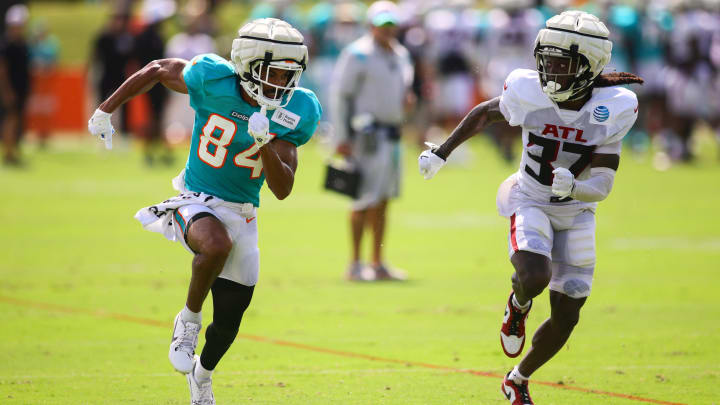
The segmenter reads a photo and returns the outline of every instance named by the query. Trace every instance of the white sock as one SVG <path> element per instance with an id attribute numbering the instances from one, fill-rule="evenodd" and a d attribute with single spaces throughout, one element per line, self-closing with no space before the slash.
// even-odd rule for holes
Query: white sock
<path id="1" fill-rule="evenodd" d="M 185 322 L 190 322 L 194 323 L 201 324 L 202 317 L 201 312 L 192 312 L 186 305 L 181 312 L 181 319 Z"/>
<path id="2" fill-rule="evenodd" d="M 522 312 L 524 313 L 530 307 L 532 300 L 527 300 L 529 301 L 524 304 L 526 305 L 520 305 L 517 300 L 516 295 L 517 294 L 513 294 L 512 301 L 513 306 L 518 309 Z"/>
<path id="3" fill-rule="evenodd" d="M 511 372 L 509 378 L 509 379 L 513 380 L 516 384 L 521 384 L 528 380 L 529 378 L 522 375 L 519 371 L 518 366 L 515 366 Z"/>
<path id="4" fill-rule="evenodd" d="M 202 366 L 200 361 L 198 361 L 195 365 L 194 371 L 194 375 L 195 379 L 199 382 L 210 380 L 213 370 L 208 370 L 206 369 Z"/>

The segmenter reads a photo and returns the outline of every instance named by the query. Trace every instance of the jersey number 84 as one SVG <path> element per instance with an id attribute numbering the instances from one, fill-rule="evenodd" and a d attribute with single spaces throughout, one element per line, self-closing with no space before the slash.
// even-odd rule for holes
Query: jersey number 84
<path id="1" fill-rule="evenodd" d="M 203 127 L 198 149 L 198 157 L 205 163 L 214 168 L 219 168 L 224 165 L 228 152 L 227 146 L 230 145 L 237 131 L 237 127 L 234 121 L 228 119 L 217 114 L 211 114 L 205 126 Z M 235 165 L 239 167 L 243 167 L 251 169 L 250 179 L 254 179 L 259 178 L 263 169 L 263 164 L 257 155 L 260 149 L 254 142 L 249 148 L 238 153 L 233 159 Z M 217 130 L 221 131 L 219 137 L 211 135 Z"/>

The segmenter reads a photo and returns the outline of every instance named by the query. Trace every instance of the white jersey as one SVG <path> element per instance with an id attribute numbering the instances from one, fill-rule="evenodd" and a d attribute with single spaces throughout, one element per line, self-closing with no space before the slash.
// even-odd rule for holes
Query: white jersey
<path id="1" fill-rule="evenodd" d="M 561 167 L 569 169 L 578 180 L 590 177 L 590 164 L 594 153 L 620 154 L 622 138 L 627 134 L 637 118 L 638 108 L 637 96 L 631 91 L 618 86 L 595 89 L 591 97 L 579 111 L 561 110 L 542 90 L 538 74 L 535 70 L 517 69 L 510 73 L 505 82 L 503 92 L 500 98 L 500 110 L 510 125 L 522 127 L 523 152 L 519 171 L 514 175 L 521 193 L 527 198 L 540 204 L 593 206 L 597 203 L 586 203 L 567 198 L 560 201 L 551 191 L 554 169 Z"/>

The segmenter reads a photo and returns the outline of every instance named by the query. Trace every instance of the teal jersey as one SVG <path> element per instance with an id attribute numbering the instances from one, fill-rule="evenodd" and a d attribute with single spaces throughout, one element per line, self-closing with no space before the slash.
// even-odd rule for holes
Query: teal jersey
<path id="1" fill-rule="evenodd" d="M 184 69 L 183 74 L 190 98 L 190 105 L 196 111 L 190 151 L 185 170 L 185 185 L 188 190 L 210 194 L 230 202 L 249 203 L 259 207 L 259 193 L 265 178 L 258 148 L 247 131 L 249 117 L 261 108 L 252 106 L 242 99 L 240 82 L 231 63 L 215 54 L 197 55 Z M 287 106 L 267 112 L 270 123 L 270 133 L 299 147 L 309 141 L 315 130 L 322 113 L 322 109 L 314 93 L 304 88 L 297 88 Z"/>

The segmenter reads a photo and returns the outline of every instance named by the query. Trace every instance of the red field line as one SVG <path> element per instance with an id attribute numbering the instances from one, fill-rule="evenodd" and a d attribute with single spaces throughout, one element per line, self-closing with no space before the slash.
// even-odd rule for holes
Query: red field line
<path id="1" fill-rule="evenodd" d="M 345 357 L 360 358 L 378 362 L 402 364 L 457 373 L 461 373 L 501 379 L 505 376 L 499 374 L 471 369 L 463 369 L 427 363 L 395 359 L 338 350 L 260 336 L 240 333 L 237 337 L 249 340 L 328 354 Z M 112 319 L 139 324 L 170 328 L 171 322 L 160 321 L 122 314 L 112 313 L 104 311 L 69 307 L 8 297 L 0 296 L 0 301 L 20 306 L 73 314 L 84 314 L 101 318 Z M 533 380 L 533 384 L 538 384 L 567 390 L 637 401 L 653 404 L 668 405 L 688 405 L 681 403 L 658 400 L 625 394 L 586 388 L 550 382 Z"/>

